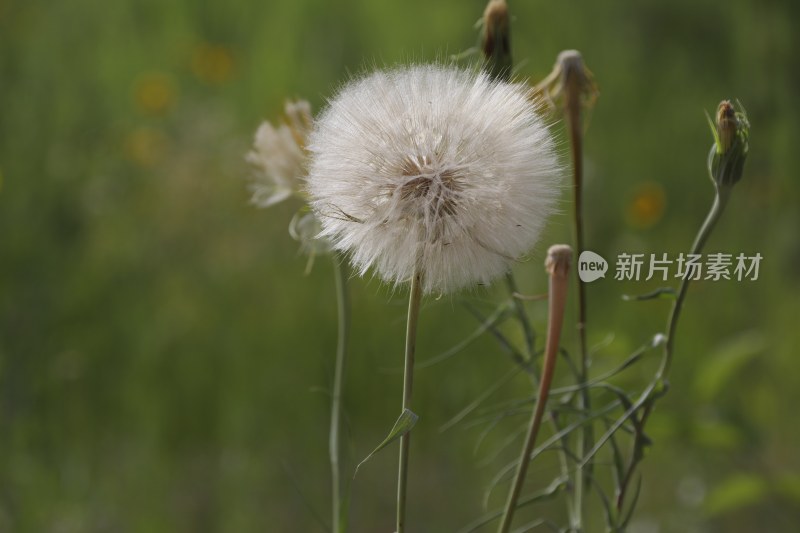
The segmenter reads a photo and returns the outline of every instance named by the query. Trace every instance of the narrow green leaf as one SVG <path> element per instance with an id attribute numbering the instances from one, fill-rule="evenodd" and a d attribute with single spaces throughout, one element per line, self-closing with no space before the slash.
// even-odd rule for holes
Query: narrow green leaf
<path id="1" fill-rule="evenodd" d="M 638 475 L 636 487 L 634 494 L 633 499 L 623 520 L 621 526 L 623 531 L 627 528 L 629 523 L 632 518 L 639 499 L 641 493 L 642 483 L 642 479 L 641 475 Z"/>
<path id="2" fill-rule="evenodd" d="M 518 373 L 520 369 L 518 368 L 512 368 L 511 371 L 504 376 L 472 402 L 463 409 L 456 415 L 440 427 L 440 432 L 443 432 L 452 427 L 462 420 L 477 408 L 488 398 L 501 388 L 506 386 Z"/>
<path id="3" fill-rule="evenodd" d="M 359 468 L 376 454 L 394 441 L 410 431 L 414 426 L 418 420 L 418 415 L 408 409 L 404 409 L 400 415 L 389 433 L 383 441 L 364 459 L 358 464 L 355 470 L 354 477 L 357 475 Z"/>
<path id="4" fill-rule="evenodd" d="M 494 336 L 501 346 L 501 347 L 512 359 L 516 363 L 524 370 L 530 373 L 531 369 L 524 357 L 500 331 L 496 326 L 488 322 L 487 318 L 482 315 L 477 309 L 468 302 L 465 302 L 465 306 L 470 313 L 483 324 L 487 324 L 489 332 Z"/>
<path id="5" fill-rule="evenodd" d="M 509 308 L 505 305 L 500 305 L 492 314 L 481 323 L 479 327 L 475 330 L 463 340 L 449 349 L 429 359 L 417 363 L 415 367 L 417 370 L 429 367 L 445 360 L 463 351 L 468 345 L 481 336 L 489 329 L 503 322 L 508 316 Z"/>
<path id="6" fill-rule="evenodd" d="M 698 398 L 707 402 L 712 401 L 725 387 L 734 391 L 736 375 L 746 375 L 747 364 L 758 358 L 768 349 L 768 344 L 764 335 L 758 331 L 748 331 L 737 336 L 720 347 L 713 353 L 703 358 L 702 363 L 696 373 L 694 388 Z"/>
<path id="7" fill-rule="evenodd" d="M 520 499 L 516 508 L 521 508 L 525 506 L 533 504 L 553 498 L 566 488 L 568 479 L 562 477 L 558 477 L 551 481 L 549 486 Z M 488 513 L 472 522 L 460 530 L 459 533 L 472 533 L 502 516 L 504 511 L 499 510 Z M 541 522 L 544 524 L 550 524 L 547 522 Z"/>
<path id="8" fill-rule="evenodd" d="M 292 486 L 295 490 L 300 500 L 313 520 L 319 525 L 321 529 L 327 533 L 331 533 L 331 529 L 322 518 L 320 513 L 318 513 L 311 500 L 303 489 L 290 466 L 285 460 L 281 462 L 284 471 Z"/>
<path id="9" fill-rule="evenodd" d="M 641 301 L 655 299 L 663 299 L 674 300 L 676 297 L 676 291 L 672 288 L 662 287 L 650 292 L 639 295 L 623 295 L 622 298 L 626 301 Z"/>

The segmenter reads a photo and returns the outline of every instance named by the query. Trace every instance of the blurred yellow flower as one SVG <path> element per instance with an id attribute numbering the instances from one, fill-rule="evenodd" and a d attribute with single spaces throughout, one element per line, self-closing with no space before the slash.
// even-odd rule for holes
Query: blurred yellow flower
<path id="1" fill-rule="evenodd" d="M 230 51 L 227 47 L 205 43 L 200 45 L 194 50 L 191 61 L 191 67 L 192 71 L 196 77 L 207 84 L 216 85 L 220 85 L 230 80 L 233 74 L 234 68 L 234 62 L 233 57 Z"/>
<path id="2" fill-rule="evenodd" d="M 661 219 L 664 213 L 666 205 L 666 195 L 662 186 L 655 182 L 645 182 L 636 188 L 627 207 L 626 218 L 628 224 L 639 229 L 646 229 L 651 227 Z"/>
<path id="3" fill-rule="evenodd" d="M 162 72 L 150 72 L 142 75 L 138 78 L 135 84 L 134 94 L 135 102 L 138 108 L 145 113 L 159 115 L 166 113 L 174 104 L 177 97 L 177 91 L 175 83 L 171 76 Z"/>
<path id="4" fill-rule="evenodd" d="M 140 167 L 149 168 L 154 166 L 163 160 L 165 154 L 168 141 L 167 137 L 161 130 L 148 127 L 139 127 L 128 134 L 125 140 L 124 147 L 124 152 L 127 158 Z"/>

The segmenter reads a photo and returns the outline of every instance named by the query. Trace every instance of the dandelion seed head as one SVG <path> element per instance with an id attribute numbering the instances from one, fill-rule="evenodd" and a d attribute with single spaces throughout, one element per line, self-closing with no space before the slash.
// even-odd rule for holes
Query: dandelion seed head
<path id="1" fill-rule="evenodd" d="M 328 237 L 337 249 L 346 252 L 362 275 L 371 268 L 389 283 L 403 283 L 418 269 L 423 272 L 425 292 L 448 292 L 476 284 L 487 284 L 510 268 L 511 263 L 534 246 L 560 192 L 561 171 L 552 137 L 526 85 L 492 81 L 486 74 L 431 64 L 376 72 L 346 85 L 318 118 L 309 139 L 310 164 L 305 186 L 322 225 L 322 235 Z"/>
<path id="2" fill-rule="evenodd" d="M 245 158 L 255 169 L 250 187 L 253 194 L 252 202 L 260 207 L 268 207 L 284 200 L 301 191 L 301 182 L 307 162 L 307 154 L 304 147 L 312 126 L 310 106 L 306 101 L 301 100 L 296 102 L 288 101 L 285 106 L 286 123 L 275 125 L 267 121 L 263 122 L 256 132 L 252 149 Z"/>

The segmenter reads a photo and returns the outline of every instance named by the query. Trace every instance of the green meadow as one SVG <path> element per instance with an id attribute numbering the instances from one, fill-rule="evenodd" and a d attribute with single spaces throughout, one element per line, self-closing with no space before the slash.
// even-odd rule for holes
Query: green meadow
<path id="1" fill-rule="evenodd" d="M 325 532 L 330 522 L 329 418 L 337 323 L 331 257 L 317 256 L 311 268 L 286 229 L 301 203 L 292 199 L 266 210 L 251 205 L 245 156 L 260 122 L 278 119 L 286 98 L 306 98 L 317 112 L 344 82 L 372 68 L 444 59 L 475 46 L 485 1 L 251 0 L 0 0 L 0 532 Z M 612 262 L 607 276 L 588 285 L 588 336 L 597 375 L 614 368 L 665 327 L 670 302 L 622 300 L 664 286 L 660 280 L 615 281 L 612 261 L 622 252 L 676 256 L 688 250 L 714 196 L 705 163 L 712 138 L 706 118 L 723 98 L 741 101 L 752 125 L 749 160 L 706 251 L 763 256 L 757 280 L 700 281 L 690 288 L 680 326 L 669 391 L 650 418 L 640 497 L 630 533 L 791 532 L 800 521 L 800 327 L 800 118 L 797 101 L 800 84 L 800 3 L 788 0 L 565 1 L 511 2 L 513 59 L 518 79 L 542 80 L 564 48 L 580 50 L 601 91 L 585 122 L 586 247 Z M 529 380 L 517 375 L 460 422 L 443 431 L 441 427 L 514 368 L 496 338 L 487 332 L 444 361 L 416 371 L 414 405 L 420 417 L 411 444 L 408 521 L 411 532 L 453 532 L 503 504 L 508 486 L 500 485 L 483 508 L 483 494 L 495 474 L 517 455 L 528 416 L 525 410 L 494 420 L 509 402 L 533 395 Z M 348 281 L 352 311 L 345 391 L 345 477 L 382 440 L 399 413 L 407 292 L 369 275 Z M 436 357 L 470 336 L 507 292 L 502 283 L 422 301 L 417 363 Z M 396 443 L 364 465 L 350 484 L 350 531 L 394 531 Z M 565 186 L 560 213 L 551 219 L 541 243 L 514 268 L 521 293 L 545 293 L 544 254 L 550 244 L 571 241 L 571 191 Z M 640 391 L 659 363 L 654 351 L 614 379 L 624 389 Z M 555 454 L 546 455 L 528 470 L 529 488 L 546 487 L 558 471 Z M 564 523 L 565 499 L 557 498 L 519 511 L 529 521 L 541 515 Z M 576 350 L 575 305 L 569 305 L 562 343 L 567 352 Z M 542 343 L 546 320 L 546 302 L 525 302 Z M 604 531 L 600 501 L 589 496 L 587 532 Z M 570 146 L 559 115 L 551 116 L 566 166 Z M 605 483 L 610 477 L 609 456 L 601 454 L 594 470 Z M 522 332 L 510 321 L 502 330 L 511 342 L 523 343 Z M 556 369 L 556 386 L 571 383 L 564 366 Z"/>

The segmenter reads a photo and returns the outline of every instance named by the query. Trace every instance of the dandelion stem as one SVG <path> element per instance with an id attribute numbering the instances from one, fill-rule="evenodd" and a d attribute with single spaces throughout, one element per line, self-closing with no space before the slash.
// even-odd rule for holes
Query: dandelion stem
<path id="1" fill-rule="evenodd" d="M 568 247 L 560 247 L 561 255 L 554 260 L 553 246 L 548 256 L 548 268 L 550 276 L 548 322 L 546 346 L 542 373 L 537 401 L 531 420 L 527 436 L 522 449 L 517 470 L 498 532 L 507 533 L 510 529 L 526 475 L 527 470 L 545 410 L 554 372 L 555 365 L 558 355 L 559 340 L 562 327 L 568 282 L 569 264 L 571 253 Z"/>
<path id="2" fill-rule="evenodd" d="M 340 461 L 340 446 L 341 438 L 340 434 L 342 406 L 341 401 L 346 363 L 346 353 L 349 324 L 349 303 L 346 285 L 347 277 L 345 269 L 342 265 L 338 256 L 333 255 L 333 263 L 336 291 L 338 324 L 336 357 L 333 386 L 331 409 L 331 421 L 329 439 L 329 454 L 331 469 L 332 495 L 332 532 L 337 533 L 343 533 L 346 529 L 346 517 L 344 511 L 344 502 L 342 498 L 342 487 Z"/>
<path id="3" fill-rule="evenodd" d="M 416 336 L 422 292 L 422 272 L 418 269 L 412 278 L 410 291 L 405 346 L 402 410 L 410 409 L 413 384 L 413 372 L 416 344 Z M 410 431 L 402 435 L 400 443 L 397 501 L 396 533 L 404 533 L 405 529 L 406 502 L 410 435 Z"/>

